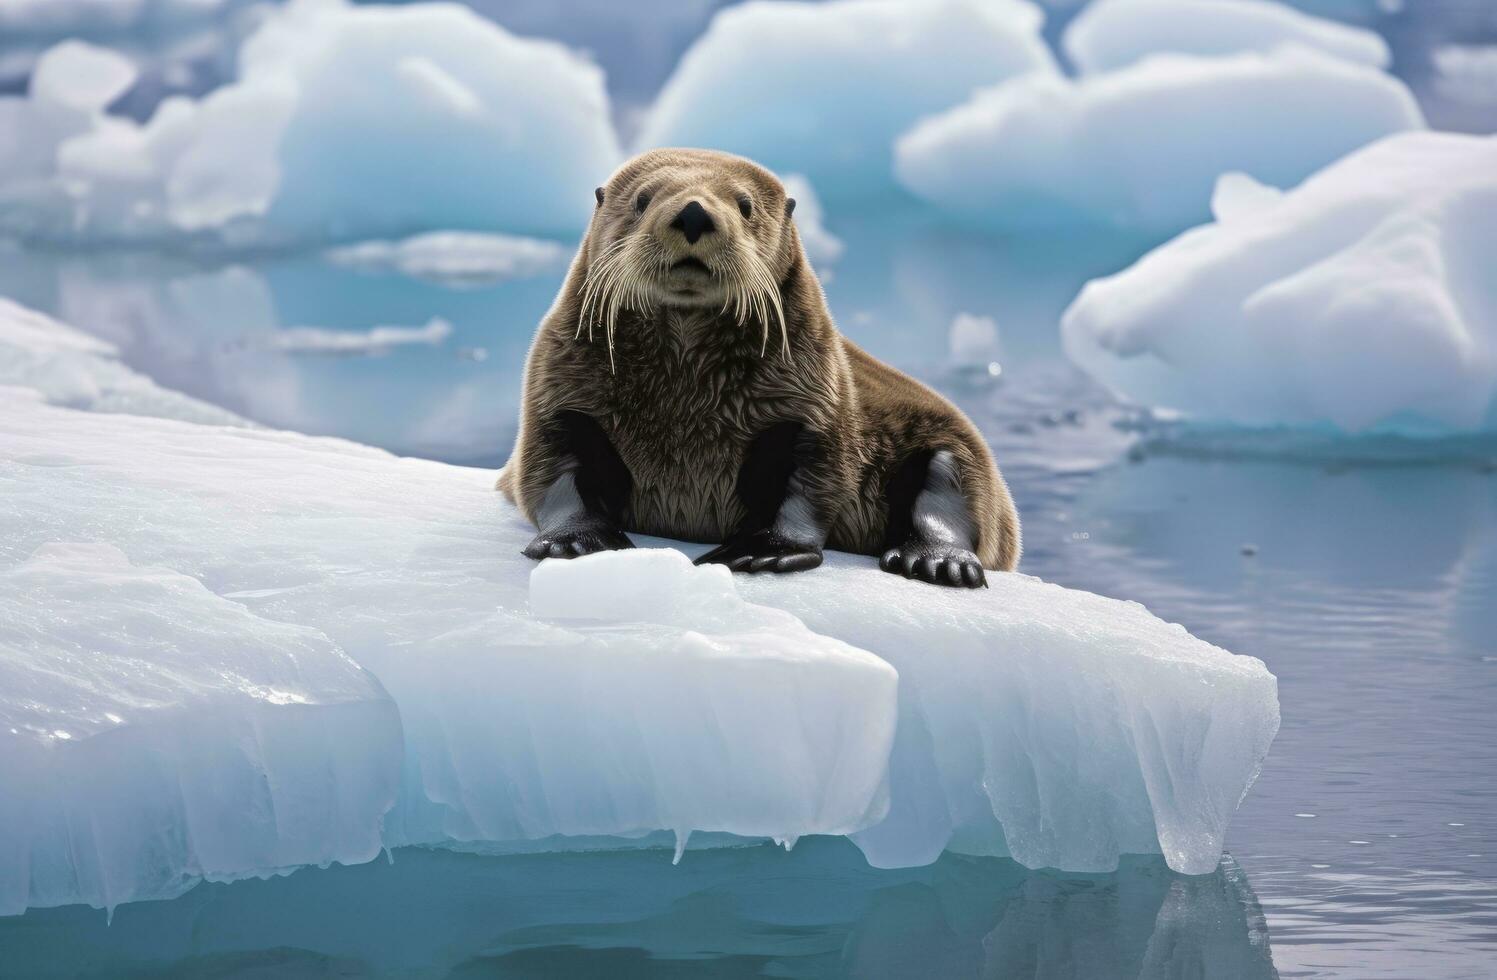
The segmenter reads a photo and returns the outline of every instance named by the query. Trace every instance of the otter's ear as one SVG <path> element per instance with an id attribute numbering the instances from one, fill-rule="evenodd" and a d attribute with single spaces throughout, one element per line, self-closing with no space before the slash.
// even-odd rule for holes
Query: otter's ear
<path id="1" fill-rule="evenodd" d="M 595 189 L 595 196 L 598 206 L 602 205 L 604 201 L 604 188 L 600 186 Z"/>
<path id="2" fill-rule="evenodd" d="M 786 205 L 786 216 L 789 217 L 793 215 L 796 205 L 795 199 L 791 198 L 787 198 Z"/>

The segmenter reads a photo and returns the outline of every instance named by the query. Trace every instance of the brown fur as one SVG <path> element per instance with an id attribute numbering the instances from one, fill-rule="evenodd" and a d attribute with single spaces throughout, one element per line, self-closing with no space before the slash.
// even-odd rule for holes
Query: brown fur
<path id="1" fill-rule="evenodd" d="M 834 549 L 876 556 L 885 546 L 886 482 L 898 463 L 915 451 L 948 449 L 959 463 L 959 478 L 978 537 L 976 555 L 988 569 L 1012 570 L 1020 558 L 1019 517 L 985 442 L 958 408 L 920 383 L 873 358 L 838 332 L 787 212 L 785 191 L 773 174 L 745 159 L 710 151 L 670 149 L 646 152 L 613 174 L 558 297 L 539 327 L 527 362 L 518 441 L 498 486 L 531 519 L 558 470 L 540 430 L 553 414 L 570 409 L 598 420 L 633 475 L 633 488 L 625 519 L 626 531 L 715 543 L 731 535 L 745 513 L 734 488 L 749 440 L 777 421 L 796 420 L 822 436 L 826 462 L 807 489 L 813 502 L 835 516 L 826 543 Z M 654 305 L 653 310 L 621 310 L 610 345 L 603 324 L 583 322 L 583 298 L 592 262 L 635 225 L 635 202 L 642 193 L 707 200 L 723 237 L 751 242 L 778 282 L 785 325 L 783 340 L 772 309 L 741 323 L 730 310 Z M 753 199 L 753 220 L 742 220 L 734 200 L 743 193 Z M 673 215 L 681 204 L 666 201 L 657 211 Z"/>

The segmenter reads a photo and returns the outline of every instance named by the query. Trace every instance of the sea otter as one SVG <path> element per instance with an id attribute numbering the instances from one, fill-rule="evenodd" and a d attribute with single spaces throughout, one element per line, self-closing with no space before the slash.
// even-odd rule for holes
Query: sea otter
<path id="1" fill-rule="evenodd" d="M 720 544 L 697 559 L 748 572 L 793 572 L 818 567 L 825 547 L 880 557 L 881 569 L 932 583 L 968 587 L 985 586 L 984 569 L 1013 570 L 1021 554 L 1020 523 L 1008 490 L 981 435 L 956 407 L 921 384 L 870 356 L 838 332 L 791 220 L 794 204 L 772 172 L 744 158 L 705 150 L 659 148 L 623 164 L 595 194 L 596 211 L 559 294 L 539 328 L 527 361 L 517 443 L 498 486 L 539 529 L 524 555 L 563 558 L 633 546 L 627 532 Z"/>

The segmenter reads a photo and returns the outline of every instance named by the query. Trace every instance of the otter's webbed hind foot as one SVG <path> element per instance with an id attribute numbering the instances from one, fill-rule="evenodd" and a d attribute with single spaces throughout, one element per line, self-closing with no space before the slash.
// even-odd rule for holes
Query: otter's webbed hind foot
<path id="1" fill-rule="evenodd" d="M 808 570 L 821 565 L 823 560 L 822 548 L 812 545 L 791 541 L 777 534 L 771 529 L 764 529 L 735 537 L 699 557 L 695 564 L 725 564 L 734 572 L 788 572 Z"/>
<path id="2" fill-rule="evenodd" d="M 696 564 L 725 564 L 734 572 L 793 572 L 814 569 L 823 563 L 824 526 L 804 486 L 803 471 L 818 458 L 816 442 L 799 422 L 781 422 L 761 432 L 750 444 L 738 476 L 737 492 L 746 512 L 744 521 L 727 541 L 696 559 Z"/>
<path id="3" fill-rule="evenodd" d="M 977 541 L 966 499 L 961 489 L 955 457 L 947 450 L 917 453 L 905 460 L 891 478 L 888 489 L 889 521 L 886 531 L 886 549 L 880 557 L 880 569 L 937 585 L 971 588 L 987 587 L 985 572 L 975 553 Z"/>
<path id="4" fill-rule="evenodd" d="M 632 476 L 596 420 L 577 412 L 560 412 L 546 432 L 555 453 L 555 475 L 536 509 L 537 535 L 521 552 L 531 559 L 559 558 L 568 559 L 607 550 L 633 549 L 634 544 L 620 528 L 622 513 L 632 486 Z"/>

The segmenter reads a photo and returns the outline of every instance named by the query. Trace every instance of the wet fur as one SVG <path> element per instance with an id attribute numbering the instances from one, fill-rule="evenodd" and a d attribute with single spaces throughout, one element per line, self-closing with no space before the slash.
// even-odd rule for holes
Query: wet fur
<path id="1" fill-rule="evenodd" d="M 798 471 L 799 489 L 825 523 L 827 547 L 869 555 L 886 554 L 892 527 L 909 521 L 890 513 L 891 480 L 912 461 L 946 450 L 974 532 L 976 557 L 987 569 L 1012 570 L 1020 558 L 1019 517 L 985 442 L 958 408 L 918 382 L 871 357 L 837 331 L 787 212 L 784 190 L 773 175 L 744 159 L 705 151 L 660 149 L 637 157 L 612 176 L 559 295 L 539 327 L 527 362 L 517 448 L 499 478 L 499 488 L 535 522 L 546 494 L 567 465 L 552 434 L 565 412 L 594 418 L 629 472 L 617 519 L 624 530 L 693 541 L 722 542 L 740 528 L 748 511 L 739 491 L 740 470 L 755 438 L 781 423 L 799 423 L 806 450 L 819 464 Z M 777 288 L 776 303 L 763 299 L 720 308 L 668 306 L 637 293 L 610 307 L 600 303 L 595 265 L 618 253 L 640 217 L 633 206 L 641 187 L 684 188 L 683 194 L 712 195 L 722 234 L 739 246 L 751 244 Z M 734 221 L 732 193 L 750 193 L 758 221 Z"/>

